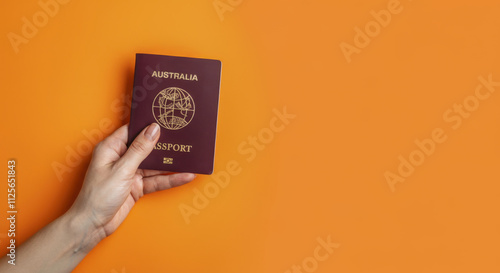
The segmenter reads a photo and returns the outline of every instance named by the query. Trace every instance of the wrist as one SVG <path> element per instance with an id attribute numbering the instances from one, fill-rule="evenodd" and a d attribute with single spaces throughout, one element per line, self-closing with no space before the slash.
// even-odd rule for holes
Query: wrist
<path id="1" fill-rule="evenodd" d="M 97 227 L 91 220 L 91 216 L 81 212 L 77 211 L 72 208 L 65 213 L 62 217 L 62 221 L 63 221 L 68 233 L 72 236 L 73 251 L 74 253 L 78 252 L 87 253 L 92 249 L 102 240 L 106 237 L 105 233 L 103 228 Z"/>

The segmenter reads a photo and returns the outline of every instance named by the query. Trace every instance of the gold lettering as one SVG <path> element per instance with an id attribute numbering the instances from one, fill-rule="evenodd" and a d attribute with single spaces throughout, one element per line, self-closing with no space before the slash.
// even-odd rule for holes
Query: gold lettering
<path id="1" fill-rule="evenodd" d="M 189 145 L 170 143 L 165 143 L 159 142 L 154 146 L 154 150 L 168 150 L 168 151 L 172 150 L 176 152 L 187 152 L 187 153 L 191 152 L 193 145 Z"/>
<path id="2" fill-rule="evenodd" d="M 179 151 L 180 146 L 178 145 L 180 144 L 174 144 L 173 147 L 174 152 L 175 151 Z"/>
<path id="3" fill-rule="evenodd" d="M 188 74 L 171 72 L 163 71 L 153 71 L 152 73 L 152 77 L 161 78 L 168 78 L 184 80 L 191 81 L 198 81 L 198 78 L 196 74 Z"/>

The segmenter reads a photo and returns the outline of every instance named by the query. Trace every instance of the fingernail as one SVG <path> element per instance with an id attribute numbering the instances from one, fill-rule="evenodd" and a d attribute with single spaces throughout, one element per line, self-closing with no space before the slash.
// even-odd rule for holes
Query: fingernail
<path id="1" fill-rule="evenodd" d="M 146 138 L 152 141 L 158 136 L 160 127 L 159 126 L 157 123 L 152 123 L 145 132 L 145 134 Z"/>

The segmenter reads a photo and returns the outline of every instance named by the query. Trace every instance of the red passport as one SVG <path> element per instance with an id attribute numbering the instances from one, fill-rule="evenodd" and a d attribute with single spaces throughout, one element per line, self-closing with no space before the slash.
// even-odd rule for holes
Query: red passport
<path id="1" fill-rule="evenodd" d="M 161 131 L 159 140 L 151 154 L 141 163 L 140 168 L 145 169 L 162 170 L 176 172 L 189 172 L 203 174 L 213 174 L 220 83 L 221 67 L 221 62 L 217 60 L 146 54 L 137 54 L 135 67 L 134 84 L 129 130 L 128 146 L 141 131 L 150 124 L 154 122 L 160 125 Z"/>

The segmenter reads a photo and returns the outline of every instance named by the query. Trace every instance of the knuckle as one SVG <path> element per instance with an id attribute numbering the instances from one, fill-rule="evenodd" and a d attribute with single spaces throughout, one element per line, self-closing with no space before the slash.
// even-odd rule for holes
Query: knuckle
<path id="1" fill-rule="evenodd" d="M 153 188 L 154 192 L 156 192 L 160 190 L 159 182 L 158 179 L 154 179 L 153 182 Z"/>
<path id="2" fill-rule="evenodd" d="M 119 161 L 117 164 L 113 165 L 113 173 L 122 178 L 130 178 L 130 177 L 132 174 L 130 169 L 125 165 L 123 161 Z"/>
<path id="3" fill-rule="evenodd" d="M 131 144 L 130 148 L 133 151 L 140 154 L 143 154 L 147 152 L 147 145 L 144 143 L 140 141 L 135 141 Z"/>
<path id="4" fill-rule="evenodd" d="M 105 145 L 105 141 L 104 140 L 96 144 L 94 148 L 94 153 L 98 153 L 101 149 L 102 150 Z"/>
<path id="5" fill-rule="evenodd" d="M 133 183 L 135 183 L 135 185 L 139 185 L 138 186 L 142 184 L 141 181 L 142 183 L 142 175 L 138 174 L 135 174 L 133 178 Z"/>

